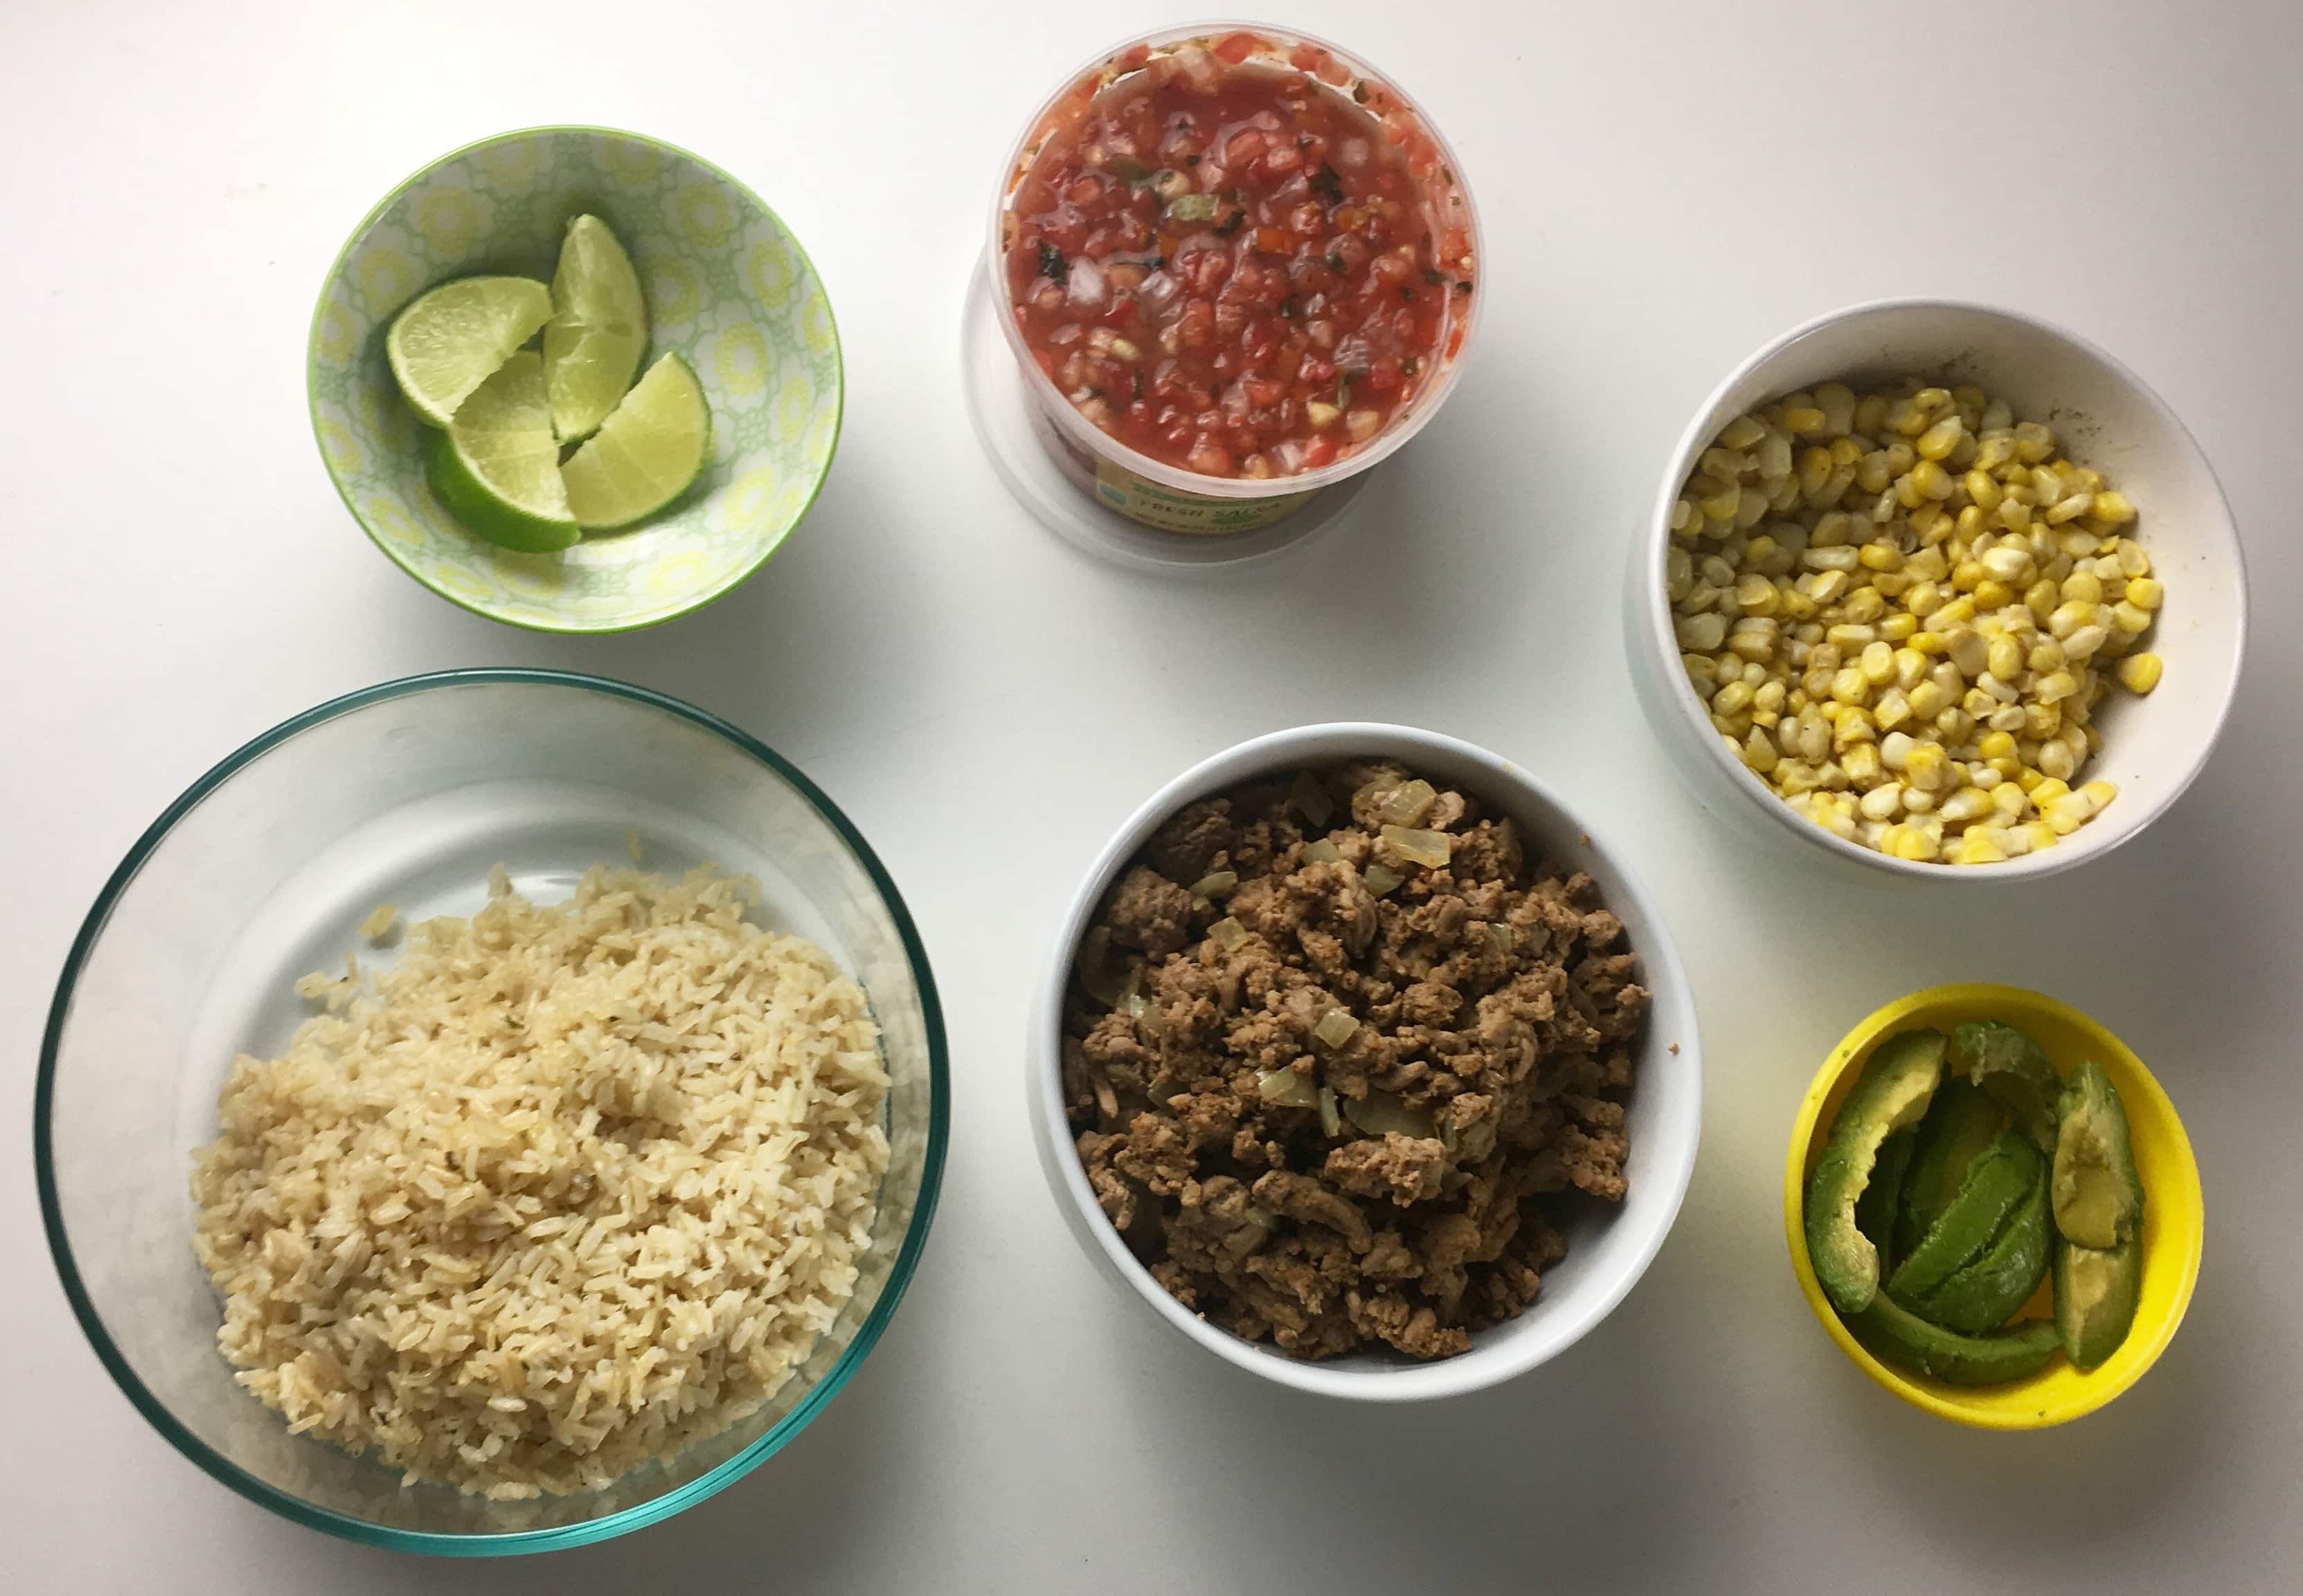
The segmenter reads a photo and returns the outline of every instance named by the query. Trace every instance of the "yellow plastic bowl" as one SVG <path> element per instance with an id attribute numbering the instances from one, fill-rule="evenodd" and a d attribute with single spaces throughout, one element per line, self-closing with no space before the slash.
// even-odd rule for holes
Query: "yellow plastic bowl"
<path id="1" fill-rule="evenodd" d="M 2193 1151 L 2174 1108 L 2147 1068 L 2115 1035 L 2070 1006 L 2028 990 L 1981 984 L 1934 986 L 1894 1001 L 1870 1014 L 1843 1038 L 1816 1075 L 1801 1107 L 1789 1147 L 1784 1195 L 1786 1233 L 1795 1275 L 1816 1318 L 1840 1349 L 1875 1382 L 1916 1407 L 1966 1425 L 1999 1430 L 2038 1430 L 2070 1422 L 2108 1404 L 2137 1381 L 2172 1340 L 2191 1300 L 2202 1254 L 2205 1212 Z M 1826 1128 L 1878 1041 L 1919 1026 L 1945 1030 L 1978 1018 L 2016 1025 L 2037 1040 L 2061 1074 L 2091 1059 L 2111 1077 L 2129 1119 L 2135 1161 L 2146 1194 L 2140 1302 L 2132 1330 L 2116 1353 L 2092 1372 L 2080 1372 L 2060 1357 L 2027 1380 L 1978 1389 L 1953 1386 L 1880 1362 L 1855 1338 L 1818 1286 L 1807 1249 L 1803 1212 L 1805 1186 Z M 2026 1313 L 2043 1312 L 2047 1299 L 2045 1286 Z"/>

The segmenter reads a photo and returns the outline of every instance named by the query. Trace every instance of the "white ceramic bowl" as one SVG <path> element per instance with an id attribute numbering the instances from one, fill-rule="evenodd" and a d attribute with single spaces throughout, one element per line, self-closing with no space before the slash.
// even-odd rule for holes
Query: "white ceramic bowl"
<path id="1" fill-rule="evenodd" d="M 1194 765 L 1145 802 L 1104 849 L 1074 895 L 1033 1005 L 1028 1054 L 1031 1121 L 1044 1171 L 1075 1236 L 1108 1278 L 1131 1290 L 1166 1322 L 1227 1362 L 1278 1382 L 1314 1393 L 1366 1400 L 1415 1401 L 1473 1391 L 1524 1372 L 1556 1355 L 1599 1323 L 1624 1297 L 1655 1256 L 1676 1215 L 1693 1170 L 1700 1126 L 1700 1060 L 1694 1009 L 1685 976 L 1654 903 L 1600 835 L 1524 770 L 1484 749 L 1437 733 L 1385 723 L 1334 723 L 1303 727 L 1255 738 Z M 1629 1195 L 1615 1212 L 1581 1212 L 1563 1228 L 1571 1246 L 1565 1260 L 1545 1274 L 1540 1298 L 1518 1318 L 1480 1332 L 1467 1353 L 1421 1364 L 1365 1354 L 1309 1364 L 1203 1322 L 1160 1287 L 1101 1213 L 1076 1153 L 1059 1082 L 1063 993 L 1076 950 L 1114 881 L 1161 823 L 1185 805 L 1254 778 L 1362 756 L 1389 756 L 1437 780 L 1457 783 L 1521 828 L 1530 858 L 1590 872 L 1623 925 L 1653 1003 L 1628 1107 Z"/>
<path id="2" fill-rule="evenodd" d="M 1825 315 L 1768 342 L 1733 371 L 1697 411 L 1670 459 L 1632 551 L 1625 593 L 1626 639 L 1641 705 L 1700 799 L 1740 819 L 1746 833 L 1796 839 L 1826 853 L 1910 878 L 1960 883 L 2002 882 L 2054 874 L 2102 856 L 2138 833 L 2174 801 L 2205 764 L 2232 705 L 2244 649 L 2248 604 L 2243 556 L 2231 515 L 2210 465 L 2183 424 L 2141 379 L 2101 349 L 2051 324 L 2007 309 L 1938 300 L 1878 300 Z M 2099 816 L 2053 849 L 1989 866 L 1956 867 L 1897 859 L 1839 838 L 1798 815 L 1728 751 L 1681 667 L 1664 587 L 1670 511 L 1697 459 L 1728 420 L 1779 395 L 1835 379 L 1861 387 L 1911 374 L 1976 384 L 2010 402 L 2019 416 L 2049 420 L 2073 460 L 2100 469 L 2140 510 L 2137 532 L 2166 588 L 2165 604 L 2148 646 L 2164 661 L 2164 680 L 2147 698 L 2115 691 L 2099 714 L 2104 744 L 2085 774 L 2115 782 L 2121 796 Z"/>

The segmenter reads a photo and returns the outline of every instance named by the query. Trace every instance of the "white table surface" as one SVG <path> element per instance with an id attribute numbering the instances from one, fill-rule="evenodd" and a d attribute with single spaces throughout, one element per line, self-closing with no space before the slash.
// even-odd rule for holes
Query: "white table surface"
<path id="1" fill-rule="evenodd" d="M 1978 7 L 1310 3 L 1285 9 L 1385 67 L 1430 108 L 1466 162 L 1488 229 L 1484 341 L 1447 411 L 1371 486 L 1366 514 L 1296 562 L 1212 587 L 1142 578 L 1081 557 L 1020 514 L 980 455 L 957 393 L 957 315 L 992 173 L 1020 119 L 1065 70 L 1168 6 L 605 4 L 178 7 L 10 3 L 0 13 L 1 831 L 13 865 L 0 905 L 0 1245 L 13 1353 L 0 1462 L 0 1586 L 17 1592 L 1553 1590 L 2289 1590 L 2303 1550 L 2299 1209 L 2298 629 L 2298 258 L 2303 258 L 2303 14 L 2285 3 Z M 29 1120 L 38 1027 L 72 933 L 130 841 L 191 778 L 239 742 L 318 700 L 387 677 L 481 663 L 563 666 L 632 679 L 729 716 L 793 758 L 852 815 L 898 880 L 928 941 L 949 1018 L 957 1102 L 934 1244 L 891 1330 L 848 1389 L 787 1452 L 702 1507 L 605 1546 L 504 1563 L 457 1564 L 359 1548 L 277 1519 L 205 1477 L 136 1415 L 89 1353 L 57 1287 L 36 1214 Z M 1026 1140 L 1019 1034 L 1048 931 L 1094 850 L 1144 794 L 1204 753 L 1286 723 L 1359 716 L 1426 723 L 1509 753 L 1606 821 L 1665 906 L 1697 991 L 1708 1069 L 1704 1150 L 1683 1217 L 1643 1284 L 1600 1330 L 1548 1368 L 1489 1395 L 1408 1411 L 1349 1407 L 1288 1393 L 1219 1365 L 1101 1283 L 1063 1229 Z M 2184 416 L 2221 471 L 2245 535 L 2259 602 L 2250 667 L 2220 754 L 2181 806 L 2124 852 L 2004 901 L 1848 891 L 1743 854 L 1679 789 L 1632 704 L 1615 619 L 1624 543 L 1689 411 L 1733 362 L 1784 326 L 1845 301 L 1905 291 L 1994 299 L 2064 321 L 2130 361 Z M 850 390 L 839 461 L 808 524 L 751 584 L 709 611 L 637 637 L 554 641 L 465 615 L 401 576 L 349 521 L 311 444 L 301 381 L 308 308 L 342 237 L 375 199 L 433 156 L 496 130 L 563 120 L 633 126 L 710 156 L 759 190 L 807 242 L 839 312 Z M 2212 1220 L 2190 1320 L 2155 1371 L 2110 1410 L 2058 1432 L 1965 1432 L 1894 1403 L 1831 1349 L 1793 1287 L 1780 1230 L 1783 1141 L 1808 1075 L 1846 1024 L 1906 989 L 1962 976 L 2037 984 L 2095 1012 L 2152 1061 L 2189 1122 Z"/>

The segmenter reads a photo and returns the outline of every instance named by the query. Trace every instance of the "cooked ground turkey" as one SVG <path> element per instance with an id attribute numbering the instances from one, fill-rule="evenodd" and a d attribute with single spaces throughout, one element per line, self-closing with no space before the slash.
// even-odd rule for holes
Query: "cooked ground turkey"
<path id="1" fill-rule="evenodd" d="M 1472 1332 L 1522 1312 L 1565 1250 L 1556 1206 L 1574 1193 L 1619 1203 L 1628 1148 L 1623 1102 L 1647 1004 L 1622 929 L 1587 876 L 1530 869 L 1512 823 L 1389 762 L 1363 761 L 1251 785 L 1187 806 L 1161 828 L 1118 883 L 1076 957 L 1067 1008 L 1062 1084 L 1079 1154 L 1105 1212 L 1165 1288 L 1214 1323 L 1309 1359 L 1386 1347 L 1419 1359 L 1465 1350 Z"/>

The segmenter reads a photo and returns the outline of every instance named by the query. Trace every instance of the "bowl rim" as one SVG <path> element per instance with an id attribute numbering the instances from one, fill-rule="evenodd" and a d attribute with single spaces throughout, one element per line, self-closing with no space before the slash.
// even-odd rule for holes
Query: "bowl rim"
<path id="1" fill-rule="evenodd" d="M 1029 1102 L 1043 1174 L 1068 1212 L 1076 1237 L 1089 1243 L 1162 1321 L 1233 1365 L 1277 1383 L 1316 1395 L 1382 1403 L 1427 1400 L 1478 1391 L 1525 1373 L 1564 1353 L 1604 1322 L 1643 1278 L 1678 1220 L 1700 1153 L 1702 1080 L 1700 1037 L 1692 991 L 1659 907 L 1620 852 L 1550 787 L 1514 762 L 1464 739 L 1404 724 L 1372 722 L 1329 722 L 1300 725 L 1250 738 L 1201 759 L 1162 786 L 1131 813 L 1086 870 L 1059 926 L 1032 1009 L 1026 1055 Z M 1096 1202 L 1074 1149 L 1060 1092 L 1060 1037 L 1065 977 L 1089 917 L 1116 874 L 1157 826 L 1184 805 L 1221 786 L 1284 767 L 1306 745 L 1330 740 L 1399 745 L 1440 754 L 1475 768 L 1499 788 L 1516 789 L 1567 818 L 1621 882 L 1621 894 L 1649 928 L 1638 952 L 1649 992 L 1673 991 L 1688 1013 L 1675 1057 L 1687 1127 L 1683 1154 L 1653 1176 L 1672 1186 L 1669 1200 L 1614 1277 L 1589 1286 L 1559 1331 L 1512 1350 L 1490 1345 L 1431 1363 L 1351 1370 L 1295 1360 L 1211 1325 L 1166 1292 L 1126 1247 Z"/>
<path id="2" fill-rule="evenodd" d="M 844 428 L 846 392 L 843 346 L 829 288 L 796 232 L 748 186 L 717 164 L 680 146 L 629 130 L 595 124 L 564 123 L 520 128 L 472 140 L 428 161 L 394 185 L 350 230 L 322 279 L 308 328 L 306 356 L 307 414 L 325 472 L 348 512 L 377 550 L 420 587 L 469 613 L 524 630 L 555 636 L 607 636 L 648 629 L 695 613 L 739 588 L 772 557 L 810 513 L 830 477 Z M 800 259 L 822 300 L 832 336 L 833 413 L 831 435 L 806 498 L 785 529 L 752 560 L 715 587 L 679 608 L 646 620 L 599 624 L 518 619 L 454 594 L 429 580 L 380 536 L 351 499 L 321 438 L 322 419 L 316 386 L 321 321 L 326 309 L 329 286 L 339 278 L 353 249 L 393 204 L 430 173 L 451 161 L 514 141 L 563 134 L 580 134 L 623 139 L 696 165 L 736 191 L 767 216 Z"/>
<path id="3" fill-rule="evenodd" d="M 1829 1051 L 1800 1102 L 1787 1153 L 1784 1197 L 1784 1227 L 1793 1271 L 1808 1305 L 1832 1341 L 1875 1384 L 1925 1412 L 1971 1428 L 2009 1431 L 2041 1431 L 2074 1421 L 2105 1406 L 2142 1379 L 2172 1340 L 2188 1312 L 2196 1287 L 2204 1247 L 2204 1200 L 2196 1157 L 2180 1115 L 2150 1068 L 2109 1028 L 2073 1005 L 2034 990 L 1995 983 L 1954 982 L 1923 988 L 1884 1003 L 1848 1030 Z M 2140 1357 L 2113 1378 L 2092 1382 L 2082 1395 L 2047 1406 L 2034 1415 L 1974 1408 L 1939 1395 L 1876 1357 L 1855 1337 L 1820 1289 L 1808 1250 L 1803 1229 L 1808 1155 L 1818 1130 L 1822 1109 L 1833 1088 L 1887 1031 L 1923 1009 L 1939 1004 L 2037 1009 L 2092 1034 L 2146 1090 L 2172 1133 L 2175 1166 L 2163 1175 L 2163 1184 L 2186 1188 L 2189 1215 L 2181 1240 L 2181 1271 L 2171 1311 L 2148 1329 Z"/>
<path id="4" fill-rule="evenodd" d="M 1635 563 L 1643 631 L 1665 670 L 1659 690 L 1682 728 L 1696 733 L 1705 764 L 1724 777 L 1743 803 L 1763 813 L 1786 832 L 1835 856 L 1909 880 L 1967 884 L 2000 884 L 2044 877 L 2102 858 L 2142 833 L 2181 797 L 2208 764 L 2233 711 L 2244 667 L 2249 605 L 2245 553 L 2226 493 L 2206 452 L 2179 415 L 2139 375 L 2104 348 L 2056 322 L 2000 304 L 1921 294 L 1863 300 L 1819 314 L 1767 340 L 1731 368 L 1693 410 L 1672 452 L 1641 532 L 1642 545 Z M 2214 714 L 2187 768 L 2136 818 L 2083 851 L 2058 848 L 1978 867 L 1900 859 L 1843 840 L 1798 815 L 1725 750 L 1713 727 L 1698 717 L 1698 700 L 1681 670 L 1664 583 L 1672 505 L 1695 458 L 1709 442 L 1704 423 L 1734 388 L 1793 344 L 1829 326 L 1905 310 L 1936 310 L 2017 325 L 2065 344 L 2105 367 L 2156 415 L 2201 469 L 2214 512 L 2195 519 L 2211 542 L 2218 540 L 2233 578 L 2238 615 L 2230 630 L 2231 661 Z"/>
<path id="5" fill-rule="evenodd" d="M 76 1320 L 103 1365 L 139 1412 L 183 1455 L 220 1483 L 287 1518 L 357 1542 L 400 1550 L 451 1556 L 515 1555 L 595 1543 L 668 1518 L 736 1482 L 790 1442 L 843 1388 L 883 1334 L 919 1264 L 936 1210 L 948 1148 L 950 1106 L 949 1058 L 942 1011 L 928 958 L 913 918 L 888 872 L 850 820 L 816 785 L 781 756 L 734 724 L 669 695 L 609 678 L 544 668 L 488 667 L 449 670 L 387 680 L 334 697 L 288 719 L 240 746 L 198 778 L 142 832 L 105 882 L 71 944 L 44 1026 L 35 1082 L 33 1160 L 42 1220 L 52 1259 Z M 79 976 L 118 899 L 178 822 L 244 768 L 302 732 L 358 709 L 444 687 L 523 683 L 575 688 L 649 705 L 715 734 L 784 780 L 829 823 L 863 866 L 890 914 L 919 992 L 928 1049 L 930 1111 L 919 1196 L 885 1286 L 841 1355 L 789 1414 L 742 1451 L 677 1490 L 602 1517 L 546 1529 L 467 1535 L 385 1526 L 310 1504 L 249 1474 L 193 1435 L 143 1383 L 114 1347 L 80 1280 L 65 1230 L 54 1175 L 51 1119 L 57 1052 Z"/>

